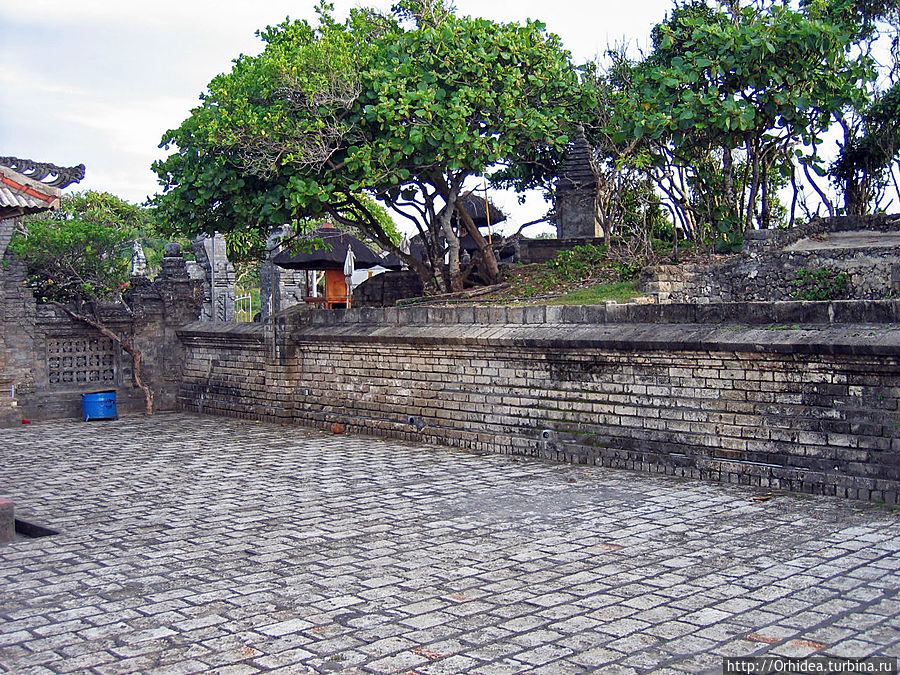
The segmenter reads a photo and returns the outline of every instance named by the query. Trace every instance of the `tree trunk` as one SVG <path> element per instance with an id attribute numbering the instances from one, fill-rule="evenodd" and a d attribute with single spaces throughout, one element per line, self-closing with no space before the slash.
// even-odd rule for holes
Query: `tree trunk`
<path id="1" fill-rule="evenodd" d="M 734 185 L 734 174 L 732 150 L 726 146 L 722 146 L 723 154 L 724 196 L 728 209 L 729 216 L 734 220 L 738 217 Z"/>
<path id="2" fill-rule="evenodd" d="M 796 168 L 792 161 L 791 168 L 791 174 L 790 179 L 792 190 L 792 196 L 790 210 L 788 227 L 791 228 L 794 226 L 796 209 L 798 197 L 798 189 L 796 177 Z"/>
<path id="3" fill-rule="evenodd" d="M 438 173 L 433 176 L 431 182 L 446 203 L 438 215 L 437 229 L 443 232 L 448 248 L 449 284 L 451 292 L 458 292 L 462 290 L 463 282 L 463 276 L 460 269 L 459 259 L 460 249 L 459 238 L 453 230 L 451 222 L 452 216 L 455 211 L 461 187 L 466 176 L 453 177 L 449 185 L 442 174 Z"/>
<path id="4" fill-rule="evenodd" d="M 869 210 L 869 204 L 873 197 L 871 188 L 871 184 L 868 172 L 863 170 L 859 176 L 855 174 L 847 178 L 844 182 L 844 190 L 845 212 L 848 215 L 866 215 Z"/>
<path id="5" fill-rule="evenodd" d="M 758 149 L 758 139 L 754 139 L 754 143 L 752 149 L 748 141 L 747 147 L 748 153 L 748 162 L 752 168 L 751 171 L 747 209 L 745 221 L 743 229 L 746 232 L 752 230 L 753 218 L 756 212 L 756 200 L 758 192 L 760 169 L 760 159 Z"/>
<path id="6" fill-rule="evenodd" d="M 356 205 L 363 213 L 368 215 L 369 219 L 366 223 L 351 220 L 343 216 L 339 210 L 331 208 L 327 211 L 337 222 L 352 227 L 358 227 L 369 234 L 386 250 L 394 254 L 419 276 L 424 288 L 430 287 L 439 292 L 443 292 L 447 289 L 441 287 L 441 279 L 437 278 L 434 272 L 422 261 L 413 256 L 402 251 L 381 228 L 374 216 L 370 215 L 361 202 L 355 201 Z M 430 261 L 433 257 L 428 249 L 428 244 L 423 237 L 423 244 L 425 248 L 425 255 Z"/>
<path id="7" fill-rule="evenodd" d="M 492 285 L 499 282 L 499 267 L 495 256 L 489 243 L 480 232 L 468 212 L 457 202 L 456 210 L 457 216 L 463 224 L 466 230 L 478 247 L 480 254 L 479 270 L 482 275 L 484 280 L 487 285 Z"/>
<path id="8" fill-rule="evenodd" d="M 89 316 L 76 311 L 64 304 L 56 301 L 50 301 L 54 305 L 61 309 L 72 318 L 82 322 L 92 327 L 102 335 L 108 338 L 120 346 L 132 359 L 133 366 L 132 371 L 134 383 L 143 393 L 145 397 L 145 411 L 148 416 L 154 414 L 154 395 L 152 389 L 143 380 L 142 353 L 133 346 L 133 338 L 124 339 L 97 320 Z"/>
<path id="9" fill-rule="evenodd" d="M 447 243 L 448 266 L 450 290 L 452 292 L 458 292 L 462 290 L 463 282 L 460 267 L 460 245 L 459 238 L 453 230 L 451 219 L 453 209 L 449 203 L 441 210 L 438 221 Z"/>

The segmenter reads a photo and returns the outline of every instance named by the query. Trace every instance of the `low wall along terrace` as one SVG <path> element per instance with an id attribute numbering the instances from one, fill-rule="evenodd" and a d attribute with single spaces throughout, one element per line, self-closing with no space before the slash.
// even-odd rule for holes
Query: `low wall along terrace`
<path id="1" fill-rule="evenodd" d="M 900 502 L 900 302 L 883 301 L 866 303 L 770 303 L 711 306 L 665 305 L 619 305 L 580 307 L 378 309 L 288 314 L 267 325 L 192 324 L 179 331 L 188 357 L 178 403 L 186 410 L 328 428 L 336 421 L 351 431 L 499 452 L 892 503 Z"/>

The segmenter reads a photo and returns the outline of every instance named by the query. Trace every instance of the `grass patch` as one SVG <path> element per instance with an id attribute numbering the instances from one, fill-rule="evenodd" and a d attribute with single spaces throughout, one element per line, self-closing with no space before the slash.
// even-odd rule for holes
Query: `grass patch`
<path id="1" fill-rule="evenodd" d="M 580 289 L 560 297 L 547 300 L 545 304 L 554 305 L 584 305 L 597 304 L 608 301 L 626 301 L 641 295 L 636 280 L 603 283 Z"/>

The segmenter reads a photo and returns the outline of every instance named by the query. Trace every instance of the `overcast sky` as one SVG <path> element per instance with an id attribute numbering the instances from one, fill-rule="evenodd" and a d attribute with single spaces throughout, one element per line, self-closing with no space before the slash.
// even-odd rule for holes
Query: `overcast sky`
<path id="1" fill-rule="evenodd" d="M 157 147 L 164 132 L 179 125 L 186 118 L 213 76 L 231 69 L 231 61 L 241 53 L 256 54 L 262 47 L 254 31 L 288 17 L 312 19 L 315 0 L 218 0 L 31 0 L 0 3 L 0 155 L 31 159 L 63 166 L 86 164 L 86 177 L 77 188 L 104 190 L 138 204 L 159 189 L 149 164 L 164 154 Z M 592 59 L 610 44 L 625 42 L 638 47 L 646 47 L 651 27 L 662 20 L 672 0 L 591 1 L 457 0 L 458 13 L 508 21 L 538 18 L 559 35 L 578 63 Z M 494 200 L 511 215 L 510 223 L 520 223 L 543 214 L 544 206 L 532 197 L 524 208 L 517 205 L 514 195 L 495 195 Z M 387 9 L 392 1 L 335 1 L 339 17 L 352 7 L 365 4 Z"/>

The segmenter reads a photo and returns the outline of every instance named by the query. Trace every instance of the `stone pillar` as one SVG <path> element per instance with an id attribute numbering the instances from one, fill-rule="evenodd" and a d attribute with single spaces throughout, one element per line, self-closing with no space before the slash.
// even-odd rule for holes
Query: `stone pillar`
<path id="1" fill-rule="evenodd" d="M 133 243 L 132 265 L 131 276 L 134 277 L 147 277 L 147 260 L 141 243 L 136 239 Z"/>
<path id="2" fill-rule="evenodd" d="M 307 278 L 306 271 L 284 269 L 273 264 L 274 257 L 281 252 L 280 241 L 291 234 L 289 226 L 285 226 L 281 229 L 273 231 L 267 240 L 266 248 L 268 252 L 267 259 L 263 262 L 260 274 L 260 299 L 261 309 L 260 313 L 263 320 L 287 308 L 301 303 L 306 294 Z"/>
<path id="3" fill-rule="evenodd" d="M 14 232 L 17 221 L 16 217 L 0 220 L 0 262 L 4 257 L 5 253 Z"/>
<path id="4" fill-rule="evenodd" d="M 178 243 L 166 243 L 164 256 L 161 262 L 161 271 L 159 276 L 159 280 L 186 280 L 190 278 L 188 273 L 185 259 L 183 257 L 181 247 Z"/>
<path id="5" fill-rule="evenodd" d="M 230 322 L 235 321 L 234 308 L 235 294 L 234 289 L 235 273 L 232 264 L 227 260 L 225 237 L 217 233 L 213 236 L 201 235 L 194 239 L 192 246 L 198 266 L 204 272 L 204 302 L 200 320 Z"/>
<path id="6" fill-rule="evenodd" d="M 14 504 L 11 500 L 0 497 L 0 543 L 8 542 L 13 540 L 15 536 Z"/>

